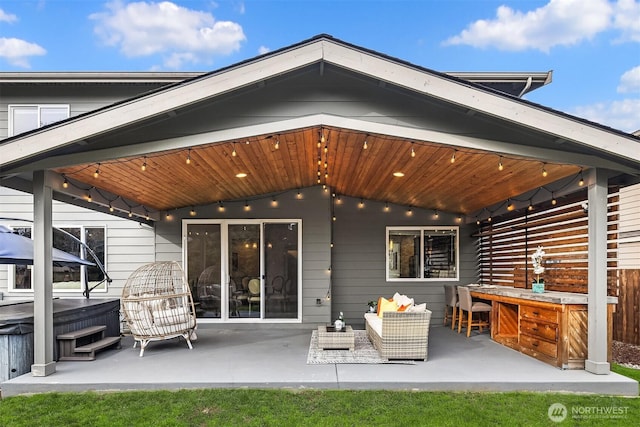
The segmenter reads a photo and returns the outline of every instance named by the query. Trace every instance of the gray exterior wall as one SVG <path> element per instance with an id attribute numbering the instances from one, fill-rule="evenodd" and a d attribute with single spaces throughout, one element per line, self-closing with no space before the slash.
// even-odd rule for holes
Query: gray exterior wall
<path id="1" fill-rule="evenodd" d="M 384 204 L 365 200 L 365 206 L 362 210 L 358 208 L 359 199 L 348 198 L 343 196 L 341 204 L 335 206 L 334 241 L 332 271 L 332 319 L 336 319 L 340 310 L 344 313 L 346 322 L 355 326 L 364 327 L 363 315 L 368 309 L 367 302 L 382 296 L 390 299 L 396 291 L 415 299 L 415 303 L 426 303 L 428 308 L 433 312 L 432 322 L 436 324 L 442 322 L 444 310 L 444 284 L 453 285 L 473 283 L 478 281 L 476 246 L 475 240 L 470 237 L 474 230 L 472 226 L 459 222 L 454 214 L 440 213 L 436 220 L 433 211 L 413 208 L 413 215 L 407 216 L 407 207 L 390 205 L 390 212 L 384 212 Z M 460 276 L 459 281 L 446 281 L 439 280 L 416 282 L 386 281 L 386 226 L 448 226 L 459 226 Z"/>

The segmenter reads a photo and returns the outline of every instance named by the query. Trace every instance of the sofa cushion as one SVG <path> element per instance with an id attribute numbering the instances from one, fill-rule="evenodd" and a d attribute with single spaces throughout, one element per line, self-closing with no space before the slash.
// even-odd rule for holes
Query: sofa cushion
<path id="1" fill-rule="evenodd" d="M 405 295 L 402 295 L 397 292 L 396 292 L 393 297 L 392 299 L 397 303 L 398 307 L 404 306 L 409 307 L 413 305 L 414 303 L 414 299 L 409 297 Z"/>
<path id="2" fill-rule="evenodd" d="M 420 304 L 414 305 L 407 310 L 409 312 L 423 312 L 427 310 L 426 303 L 424 303 Z"/>
<path id="3" fill-rule="evenodd" d="M 365 315 L 365 319 L 370 328 L 379 336 L 382 336 L 382 318 L 377 316 L 375 313 L 366 313 Z"/>

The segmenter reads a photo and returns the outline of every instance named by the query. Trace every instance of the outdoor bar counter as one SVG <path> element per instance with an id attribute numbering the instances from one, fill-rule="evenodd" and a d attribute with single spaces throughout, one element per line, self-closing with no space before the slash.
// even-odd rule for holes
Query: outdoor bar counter
<path id="1" fill-rule="evenodd" d="M 0 304 L 0 382 L 8 380 L 29 372 L 34 361 L 33 352 L 34 306 L 32 301 L 15 302 L 3 301 Z M 120 332 L 119 308 L 120 304 L 120 299 L 94 299 L 78 298 L 59 299 L 53 299 L 54 359 L 58 359 L 58 348 L 54 338 L 58 335 L 90 326 L 106 325 L 106 332 L 107 336 L 119 336 Z"/>
<path id="2" fill-rule="evenodd" d="M 484 286 L 470 286 L 471 296 L 492 302 L 491 320 L 491 336 L 495 341 L 542 361 L 563 369 L 584 369 L 588 348 L 587 332 L 588 328 L 588 298 L 586 294 L 548 291 L 541 293 L 534 293 L 529 289 L 490 285 Z M 612 316 L 617 301 L 617 297 L 608 297 L 607 304 L 608 342 L 608 359 L 611 360 Z"/>

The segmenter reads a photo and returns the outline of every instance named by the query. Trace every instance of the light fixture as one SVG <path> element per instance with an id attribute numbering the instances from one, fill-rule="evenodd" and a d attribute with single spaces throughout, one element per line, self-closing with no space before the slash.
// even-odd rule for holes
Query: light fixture
<path id="1" fill-rule="evenodd" d="M 165 218 L 167 221 L 171 220 L 171 215 L 168 211 L 167 213 L 166 211 Z"/>
<path id="2" fill-rule="evenodd" d="M 455 163 L 456 159 L 456 151 L 455 149 L 451 157 L 450 162 L 451 164 Z"/>
<path id="3" fill-rule="evenodd" d="M 232 157 L 236 157 L 237 156 L 237 152 L 235 147 L 236 143 L 234 141 L 233 144 Z"/>
<path id="4" fill-rule="evenodd" d="M 248 174 L 244 172 L 240 172 L 235 175 L 238 178 L 244 178 L 248 176 Z"/>
<path id="5" fill-rule="evenodd" d="M 133 215 L 133 213 L 131 209 L 128 211 L 128 217 L 130 217 L 130 219 Z"/>
<path id="6" fill-rule="evenodd" d="M 62 185 L 64 189 L 68 188 L 69 184 L 69 183 L 66 177 L 64 177 L 64 180 Z"/>
<path id="7" fill-rule="evenodd" d="M 275 145 L 275 149 L 278 150 L 279 148 L 279 135 L 276 139 Z"/>
<path id="8" fill-rule="evenodd" d="M 141 169 L 143 172 L 146 171 L 147 168 L 146 155 L 143 160 L 143 164 L 141 165 Z"/>
<path id="9" fill-rule="evenodd" d="M 386 202 L 384 208 L 384 212 L 389 212 L 390 208 L 388 202 Z"/>
<path id="10" fill-rule="evenodd" d="M 534 208 L 531 199 L 529 202 L 529 205 L 527 209 L 530 211 L 533 211 Z"/>
<path id="11" fill-rule="evenodd" d="M 480 220 L 478 219 L 476 219 L 476 224 L 479 225 L 480 225 Z"/>
<path id="12" fill-rule="evenodd" d="M 584 187 L 584 183 L 583 172 L 581 168 L 580 175 L 580 179 L 578 185 L 582 187 L 583 185 Z"/>
<path id="13" fill-rule="evenodd" d="M 300 190 L 298 190 L 296 196 L 297 199 L 299 200 L 303 198 L 303 196 Z"/>
<path id="14" fill-rule="evenodd" d="M 502 156 L 500 156 L 498 168 L 499 171 L 503 171 L 504 169 L 503 163 L 502 160 Z"/>
<path id="15" fill-rule="evenodd" d="M 367 139 L 366 136 L 363 144 L 363 148 L 365 151 L 368 147 Z"/>
<path id="16" fill-rule="evenodd" d="M 245 201 L 244 210 L 246 211 L 250 211 L 251 209 L 250 204 L 249 206 L 248 201 Z"/>
<path id="17" fill-rule="evenodd" d="M 273 197 L 271 202 L 271 206 L 273 207 L 277 207 L 278 206 L 278 202 L 276 198 L 274 197 Z"/>
<path id="18" fill-rule="evenodd" d="M 400 171 L 395 171 L 397 172 L 393 172 L 393 176 L 396 177 L 404 177 L 405 175 L 404 173 Z"/>
<path id="19" fill-rule="evenodd" d="M 412 207 L 409 207 L 407 211 L 407 215 L 410 216 L 414 215 L 413 214 L 413 212 Z"/>
<path id="20" fill-rule="evenodd" d="M 337 218 L 336 219 L 335 213 L 332 217 L 332 221 L 334 221 L 335 222 Z"/>
<path id="21" fill-rule="evenodd" d="M 413 147 L 414 142 L 412 142 L 411 148 L 411 152 L 410 154 L 412 158 L 415 158 L 416 154 L 415 150 L 414 149 L 414 145 Z"/>
<path id="22" fill-rule="evenodd" d="M 150 215 L 149 215 L 148 211 L 145 210 L 145 219 L 148 221 L 150 219 Z"/>
<path id="23" fill-rule="evenodd" d="M 109 210 L 110 212 L 114 212 L 114 209 L 110 201 L 109 206 Z"/>
<path id="24" fill-rule="evenodd" d="M 436 209 L 434 212 L 434 216 L 437 220 L 439 217 L 439 213 Z"/>
<path id="25" fill-rule="evenodd" d="M 219 201 L 218 211 L 220 212 L 224 212 L 225 210 L 225 209 L 224 205 L 222 201 Z"/>
<path id="26" fill-rule="evenodd" d="M 553 191 L 552 193 L 552 198 L 551 203 L 554 207 L 557 203 L 557 201 L 555 197 Z"/>
<path id="27" fill-rule="evenodd" d="M 492 217 L 490 215 L 487 219 L 487 222 L 491 222 L 492 221 Z"/>
<path id="28" fill-rule="evenodd" d="M 510 199 L 509 199 L 507 203 L 507 210 L 509 211 L 513 211 L 515 208 L 514 204 L 512 203 Z"/>
<path id="29" fill-rule="evenodd" d="M 363 199 L 361 199 L 358 206 L 360 209 L 364 208 L 365 205 Z"/>
<path id="30" fill-rule="evenodd" d="M 100 173 L 100 163 L 98 163 L 97 168 L 94 173 L 94 175 L 93 173 L 94 178 L 98 178 Z"/>
<path id="31" fill-rule="evenodd" d="M 191 158 L 190 156 L 191 148 L 188 149 L 188 154 L 186 160 L 186 164 L 191 164 Z"/>
<path id="32" fill-rule="evenodd" d="M 197 215 L 197 214 L 194 207 L 192 207 L 189 213 L 192 217 Z"/>
<path id="33" fill-rule="evenodd" d="M 324 147 L 324 153 L 327 153 L 328 151 L 328 147 L 326 144 Z"/>
<path id="34" fill-rule="evenodd" d="M 92 202 L 92 198 L 91 191 L 90 189 L 87 194 L 87 200 L 88 202 Z"/>
<path id="35" fill-rule="evenodd" d="M 342 204 L 341 196 L 339 194 L 336 199 L 336 203 L 338 204 Z"/>
<path id="36" fill-rule="evenodd" d="M 542 172 L 542 176 L 545 177 L 547 177 L 548 173 L 545 167 L 545 164 L 543 164 Z"/>

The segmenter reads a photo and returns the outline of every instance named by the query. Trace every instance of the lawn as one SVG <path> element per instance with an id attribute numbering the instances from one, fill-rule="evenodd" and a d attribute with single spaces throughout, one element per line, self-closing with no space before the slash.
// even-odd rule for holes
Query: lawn
<path id="1" fill-rule="evenodd" d="M 263 426 L 477 426 L 497 425 L 530 426 L 574 425 L 603 425 L 636 426 L 640 417 L 640 399 L 610 396 L 550 393 L 481 393 L 381 391 L 232 389 L 95 393 L 53 393 L 11 397 L 0 400 L 0 425 L 5 426 Z M 566 410 L 566 419 L 558 423 L 551 420 L 548 413 L 552 404 L 562 404 Z M 639 380 L 640 371 L 615 365 L 612 370 Z"/>

